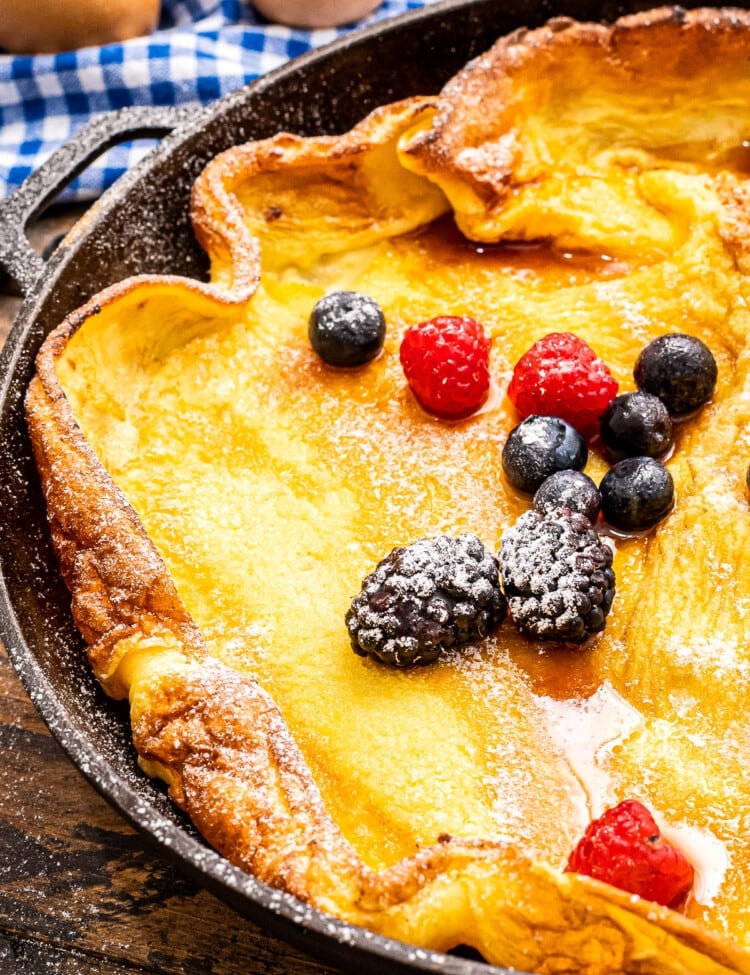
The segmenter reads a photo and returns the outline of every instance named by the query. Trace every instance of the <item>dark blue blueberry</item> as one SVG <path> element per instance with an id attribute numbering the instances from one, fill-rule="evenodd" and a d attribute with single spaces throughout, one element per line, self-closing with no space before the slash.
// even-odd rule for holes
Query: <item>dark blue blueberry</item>
<path id="1" fill-rule="evenodd" d="M 710 350 L 701 340 L 682 333 L 671 333 L 659 337 L 644 347 L 637 360 L 634 371 L 634 378 L 639 389 L 657 396 L 664 404 L 671 415 L 678 416 L 690 413 L 707 403 L 715 389 L 718 372 L 715 360 Z"/>
<path id="2" fill-rule="evenodd" d="M 671 475 L 665 466 L 657 460 L 647 457 L 637 457 L 623 459 L 610 469 L 600 483 L 601 508 L 604 518 L 615 528 L 626 532 L 643 530 L 653 526 L 668 514 L 674 503 L 674 487 Z"/>
<path id="3" fill-rule="evenodd" d="M 601 500 L 599 491 L 594 482 L 588 475 L 576 470 L 563 470 L 553 474 L 544 481 L 534 495 L 533 507 L 544 515 L 555 508 L 566 507 L 572 511 L 585 516 L 593 523 L 598 516 Z"/>
<path id="4" fill-rule="evenodd" d="M 534 493 L 547 478 L 558 471 L 569 469 L 580 470 L 587 464 L 588 452 L 585 441 L 572 425 L 557 417 L 531 415 L 511 431 L 502 452 L 502 465 L 508 481 L 518 490 L 530 494 Z"/>
<path id="5" fill-rule="evenodd" d="M 649 393 L 639 391 L 620 395 L 614 398 L 600 418 L 600 434 L 610 457 L 617 460 L 630 456 L 643 456 L 658 457 L 666 453 L 673 444 L 673 424 L 667 408 L 659 398 Z"/>
<path id="6" fill-rule="evenodd" d="M 308 333 L 311 344 L 322 360 L 330 365 L 340 367 L 352 367 L 361 365 L 373 359 L 383 347 L 386 331 L 385 317 L 380 307 L 373 298 L 356 292 L 339 291 L 327 294 L 316 303 L 310 316 Z"/>

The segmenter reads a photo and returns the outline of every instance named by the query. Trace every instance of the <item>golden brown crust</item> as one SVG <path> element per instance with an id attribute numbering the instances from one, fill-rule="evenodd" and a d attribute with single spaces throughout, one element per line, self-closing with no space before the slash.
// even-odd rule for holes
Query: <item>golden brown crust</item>
<path id="1" fill-rule="evenodd" d="M 535 31 L 520 30 L 498 41 L 492 49 L 472 62 L 444 87 L 431 125 L 419 127 L 402 145 L 404 164 L 435 181 L 450 199 L 462 230 L 471 238 L 487 241 L 548 236 L 564 246 L 600 246 L 614 254 L 635 237 L 642 252 L 667 250 L 671 242 L 666 230 L 644 206 L 631 222 L 619 222 L 622 200 L 637 196 L 637 180 L 630 179 L 620 188 L 612 184 L 611 161 L 625 148 L 619 164 L 627 171 L 657 165 L 665 159 L 707 162 L 710 155 L 720 166 L 723 153 L 739 145 L 740 106 L 750 91 L 747 63 L 750 56 L 750 13 L 736 9 L 702 9 L 687 12 L 680 7 L 664 7 L 623 18 L 610 26 L 557 18 Z M 555 193 L 556 205 L 531 224 L 526 208 L 540 205 L 563 180 L 569 200 L 560 213 L 560 193 Z M 614 232 L 582 221 L 583 211 L 602 209 Z M 652 223 L 647 235 L 642 233 L 642 222 Z M 696 116 L 695 105 L 705 106 Z"/>
<path id="2" fill-rule="evenodd" d="M 28 423 L 48 507 L 53 541 L 94 669 L 109 694 L 130 697 L 134 742 L 143 768 L 167 780 L 171 796 L 215 848 L 258 878 L 318 908 L 388 936 L 440 950 L 465 942 L 477 948 L 489 961 L 545 973 L 750 974 L 749 953 L 678 914 L 584 878 L 560 872 L 503 842 L 447 838 L 379 873 L 365 866 L 327 813 L 313 778 L 274 701 L 255 682 L 212 659 L 160 556 L 134 512 L 87 443 L 65 397 L 55 365 L 85 321 L 95 328 L 100 311 L 126 318 L 141 302 L 155 302 L 167 319 L 174 304 L 189 299 L 193 322 L 228 322 L 259 285 L 262 261 L 283 263 L 285 255 L 302 253 L 305 219 L 294 223 L 277 191 L 264 207 L 264 178 L 281 170 L 292 173 L 291 195 L 302 182 L 317 203 L 343 193 L 357 204 L 332 234 L 366 241 L 376 225 L 398 233 L 438 216 L 447 209 L 444 194 L 419 175 L 408 176 L 395 197 L 382 173 L 406 132 L 405 155 L 452 194 L 455 180 L 466 180 L 492 218 L 513 187 L 512 140 L 462 158 L 462 146 L 484 149 L 487 99 L 510 105 L 508 85 L 534 63 L 585 50 L 581 71 L 598 58 L 634 79 L 665 64 L 649 47 L 655 30 L 676 68 L 681 62 L 673 37 L 730 38 L 730 52 L 746 50 L 748 22 L 732 13 L 683 15 L 665 11 L 629 19 L 609 28 L 557 20 L 538 32 L 514 34 L 466 71 L 438 104 L 423 98 L 378 111 L 345 136 L 305 140 L 286 135 L 222 154 L 199 179 L 192 198 L 196 232 L 212 258 L 211 286 L 170 278 L 137 278 L 107 291 L 64 322 L 43 345 L 27 400 Z M 723 232 L 737 255 L 743 254 L 748 203 L 733 181 L 723 189 L 729 213 Z M 263 220 L 268 251 L 260 255 L 254 218 Z M 254 195 L 254 209 L 242 207 L 243 193 Z M 438 123 L 429 136 L 422 133 L 433 114 Z M 475 108 L 460 120 L 458 101 Z"/>
<path id="3" fill-rule="evenodd" d="M 72 415 L 60 386 L 42 361 L 40 375 L 32 381 L 27 396 L 27 412 L 34 454 L 48 504 L 51 536 L 65 581 L 72 594 L 72 610 L 75 621 L 89 646 L 89 658 L 97 677 L 105 683 L 117 667 L 118 645 L 131 637 L 147 635 L 155 628 L 168 627 L 184 647 L 196 652 L 202 649 L 201 636 L 183 608 L 161 558 L 144 533 L 133 510 L 95 458 Z"/>
<path id="4" fill-rule="evenodd" d="M 388 172 L 398 165 L 394 146 L 400 136 L 430 111 L 433 99 L 413 98 L 374 112 L 347 133 L 337 137 L 302 138 L 285 132 L 262 142 L 232 148 L 217 156 L 198 178 L 193 188 L 191 214 L 195 235 L 212 259 L 212 280 L 227 291 L 237 290 L 236 267 L 249 265 L 246 254 L 258 255 L 258 235 L 263 235 L 263 262 L 312 261 L 344 233 L 353 248 L 377 227 L 380 233 L 387 226 L 392 234 L 406 231 L 447 211 L 448 205 L 440 190 L 418 179 L 399 180 L 398 192 L 392 193 Z M 320 213 L 327 213 L 328 230 L 316 235 L 319 252 L 311 252 L 309 224 L 318 222 Z M 344 195 L 347 200 L 348 219 L 345 227 L 335 225 L 336 200 Z M 285 192 L 281 191 L 274 176 L 282 170 L 292 174 Z M 299 207 L 299 198 L 302 187 L 307 203 L 303 213 Z M 254 207 L 241 206 L 250 197 Z M 248 213 L 256 217 L 248 223 Z"/>
<path id="5" fill-rule="evenodd" d="M 166 627 L 189 654 L 201 656 L 205 650 L 199 631 L 184 609 L 161 557 L 143 530 L 135 512 L 94 455 L 70 409 L 56 371 L 56 363 L 74 334 L 86 321 L 100 314 L 102 305 L 138 303 L 145 292 L 152 299 L 161 291 L 171 303 L 175 290 L 185 289 L 211 304 L 212 313 L 219 318 L 248 296 L 248 286 L 228 296 L 214 288 L 180 278 L 134 278 L 112 287 L 72 314 L 48 336 L 37 358 L 37 373 L 27 392 L 26 410 L 33 451 L 47 502 L 52 540 L 65 582 L 72 594 L 72 614 L 89 647 L 88 654 L 95 673 L 109 693 L 120 698 L 128 692 L 116 679 L 118 664 L 130 647 L 130 640 L 146 639 Z M 251 256 L 237 267 L 244 283 L 258 273 Z"/>
<path id="6" fill-rule="evenodd" d="M 268 883 L 304 899 L 335 908 L 355 900 L 362 866 L 326 815 L 313 781 L 272 700 L 256 683 L 215 662 L 140 683 L 132 698 L 134 743 L 143 760 L 154 761 L 176 773 L 169 791 L 174 801 L 185 810 L 203 835 L 211 838 L 212 845 L 239 866 Z"/>

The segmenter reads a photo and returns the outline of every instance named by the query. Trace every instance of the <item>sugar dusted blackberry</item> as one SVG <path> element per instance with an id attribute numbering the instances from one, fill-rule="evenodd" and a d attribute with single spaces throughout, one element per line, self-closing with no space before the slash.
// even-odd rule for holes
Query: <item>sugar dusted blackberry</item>
<path id="1" fill-rule="evenodd" d="M 502 577 L 510 614 L 520 630 L 533 639 L 577 644 L 603 629 L 615 594 L 615 576 L 612 567 L 612 549 L 598 537 L 587 518 L 562 506 L 545 513 L 531 509 L 504 533 L 499 557 Z"/>
<path id="2" fill-rule="evenodd" d="M 399 668 L 432 662 L 445 650 L 486 637 L 490 629 L 504 619 L 508 608 L 500 586 L 497 560 L 473 534 L 464 534 L 457 536 L 444 535 L 419 540 L 408 546 L 396 548 L 363 580 L 361 592 L 355 597 L 345 618 L 354 652 Z"/>

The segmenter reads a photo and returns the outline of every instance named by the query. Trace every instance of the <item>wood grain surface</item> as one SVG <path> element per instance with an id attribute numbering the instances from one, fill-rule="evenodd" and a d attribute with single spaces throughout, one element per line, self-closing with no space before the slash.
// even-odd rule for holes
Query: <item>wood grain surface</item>
<path id="1" fill-rule="evenodd" d="M 177 869 L 158 858 L 76 770 L 44 726 L 13 670 L 0 644 L 0 975 L 133 975 L 138 972 L 189 975 L 335 975 L 335 970 L 315 962 L 249 923 L 204 890 L 187 881 Z M 30 237 L 39 250 L 70 226 L 80 214 L 80 208 L 61 210 L 39 222 Z M 7 280 L 0 281 L 0 345 L 4 342 L 20 301 Z"/>

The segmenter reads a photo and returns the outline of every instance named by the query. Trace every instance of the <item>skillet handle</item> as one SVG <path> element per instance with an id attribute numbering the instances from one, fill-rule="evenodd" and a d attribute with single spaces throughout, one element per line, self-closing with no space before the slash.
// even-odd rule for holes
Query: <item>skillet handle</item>
<path id="1" fill-rule="evenodd" d="M 112 146 L 127 141 L 148 136 L 157 137 L 167 135 L 176 128 L 197 116 L 201 109 L 196 106 L 179 107 L 169 106 L 137 106 L 106 113 L 88 122 L 65 144 L 58 149 L 8 198 L 0 204 L 0 269 L 4 268 L 19 287 L 24 296 L 29 296 L 46 263 L 32 248 L 26 235 L 26 227 L 65 187 L 95 159 Z"/>

